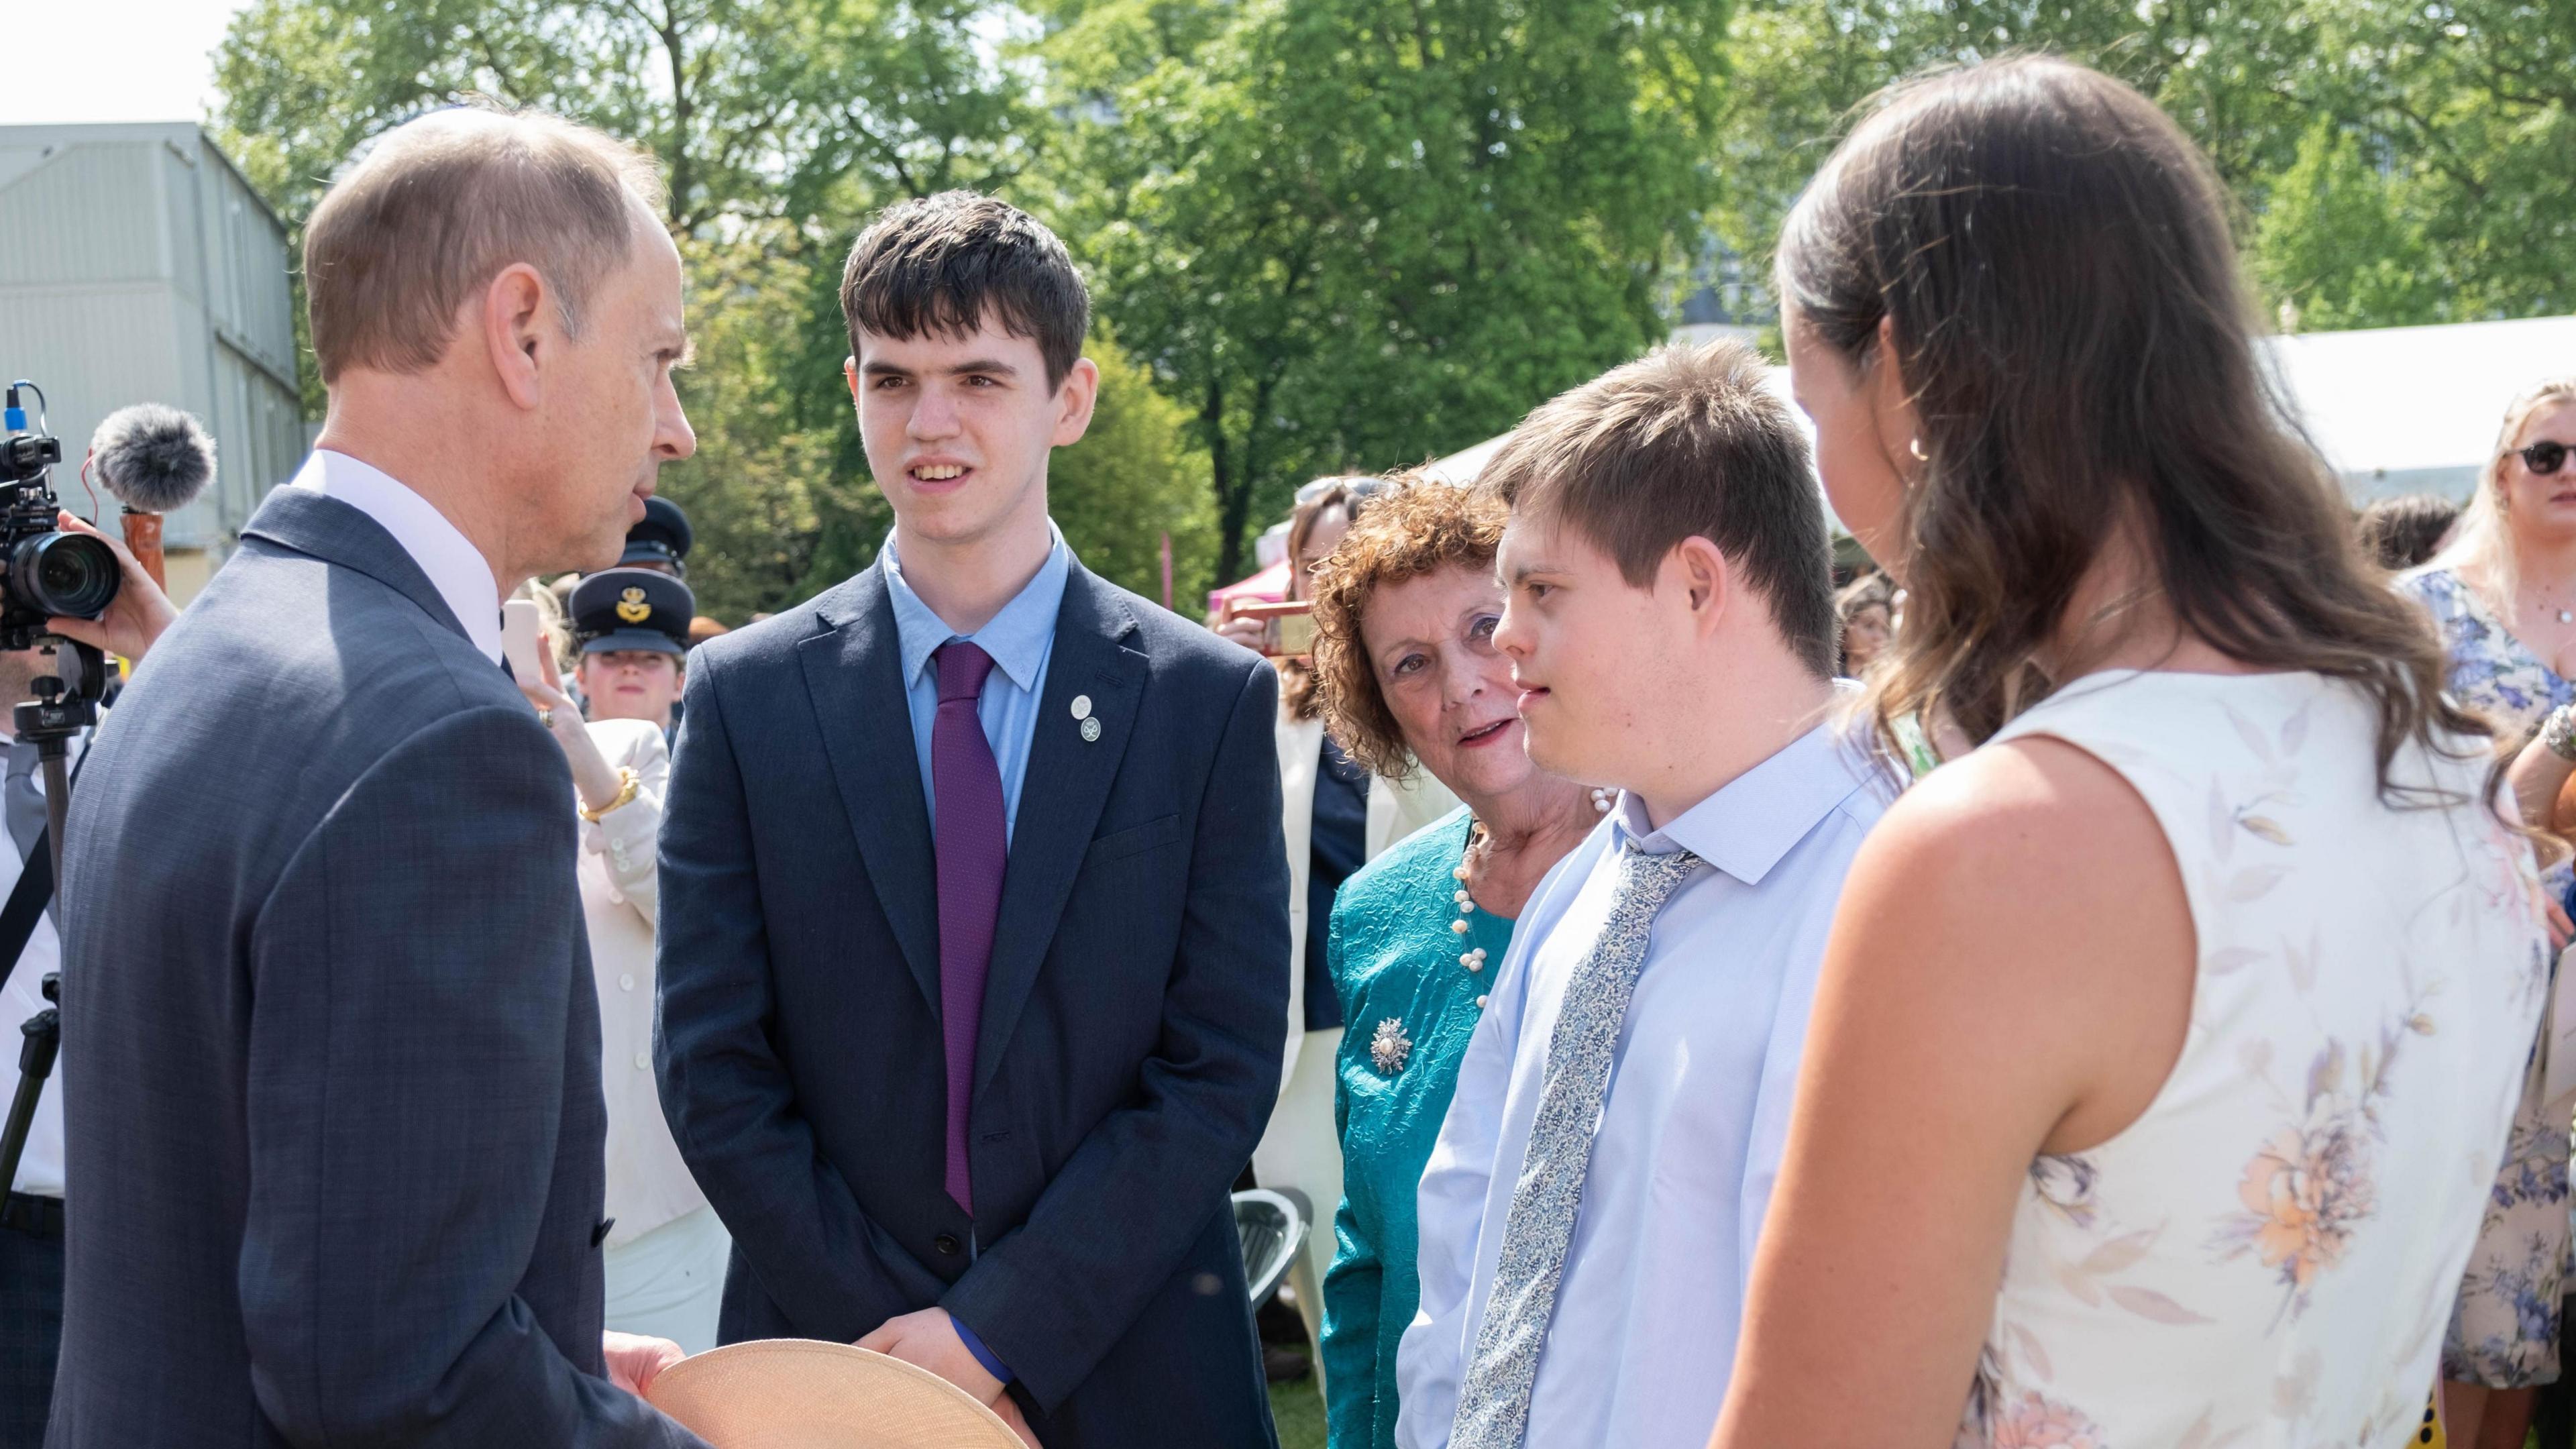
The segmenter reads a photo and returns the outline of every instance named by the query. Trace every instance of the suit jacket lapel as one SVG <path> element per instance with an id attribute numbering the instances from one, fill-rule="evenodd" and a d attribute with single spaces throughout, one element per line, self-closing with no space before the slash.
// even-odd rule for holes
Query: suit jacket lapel
<path id="1" fill-rule="evenodd" d="M 809 694 L 834 778 L 872 883 L 915 981 L 935 1016 L 940 998 L 935 861 L 901 668 L 900 645 L 880 562 L 818 601 L 818 609 L 833 628 L 798 645 Z"/>
<path id="2" fill-rule="evenodd" d="M 1014 824 L 978 1037 L 976 1091 L 989 1083 L 1033 986 L 1127 748 L 1147 673 L 1147 657 L 1129 639 L 1138 626 L 1122 601 L 1076 561 L 1068 575 Z M 1097 741 L 1085 741 L 1069 707 L 1074 695 L 1090 695 L 1090 716 L 1103 726 Z"/>

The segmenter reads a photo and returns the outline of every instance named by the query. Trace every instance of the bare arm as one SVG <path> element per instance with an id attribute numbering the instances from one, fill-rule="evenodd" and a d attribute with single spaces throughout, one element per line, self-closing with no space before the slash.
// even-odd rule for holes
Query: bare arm
<path id="1" fill-rule="evenodd" d="M 1780 1187 L 1757 1257 L 1730 1393 L 1711 1448 L 1936 1449 L 1951 1444 L 1991 1315 L 2015 1202 L 2034 1155 L 2096 1146 L 2133 1121 L 2153 1099 L 2180 1052 L 2189 1016 L 2196 950 L 2186 897 L 2168 846 L 2147 805 L 2106 765 L 2062 742 L 2026 739 L 1960 759 L 1929 778 L 1891 810 L 1856 858 L 1827 950 Z"/>
<path id="2" fill-rule="evenodd" d="M 2576 777 L 2576 763 L 2562 758 L 2535 737 L 2523 746 L 2508 769 L 2506 777 L 2524 822 L 2533 827 L 2564 833 L 2576 826 L 2576 812 L 2572 812 L 2564 793 L 2572 777 Z"/>
<path id="3" fill-rule="evenodd" d="M 616 768 L 610 765 L 591 737 L 579 707 L 564 690 L 550 649 L 540 649 L 541 679 L 520 682 L 520 688 L 533 705 L 546 712 L 547 727 L 563 751 L 582 804 L 596 811 L 615 801 L 624 783 Z"/>

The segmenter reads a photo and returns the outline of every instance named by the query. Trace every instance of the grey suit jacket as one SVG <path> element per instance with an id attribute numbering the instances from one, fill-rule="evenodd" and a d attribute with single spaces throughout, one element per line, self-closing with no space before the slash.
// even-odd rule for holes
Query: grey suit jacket
<path id="1" fill-rule="evenodd" d="M 58 1449 L 268 1445 L 687 1445 L 697 1441 L 601 1376 L 603 1129 L 596 1005 L 583 943 L 567 765 L 507 677 L 469 643 L 428 580 L 388 533 L 353 507 L 311 492 L 281 488 L 255 514 L 236 556 L 158 645 L 101 731 L 69 810 L 63 1000 L 68 1202 L 66 1314 L 50 1444 Z"/>

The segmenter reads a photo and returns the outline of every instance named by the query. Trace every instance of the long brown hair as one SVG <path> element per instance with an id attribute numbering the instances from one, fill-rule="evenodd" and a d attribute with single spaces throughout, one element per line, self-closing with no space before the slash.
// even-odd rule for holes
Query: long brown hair
<path id="1" fill-rule="evenodd" d="M 1907 622 L 1875 671 L 1869 703 L 1883 729 L 1898 715 L 1945 720 L 1979 743 L 2066 681 L 2047 677 L 2036 656 L 2058 633 L 2078 586 L 2117 532 L 2134 527 L 2151 553 L 2145 563 L 2179 627 L 2249 666 L 2314 672 L 2356 685 L 2376 702 L 2382 792 L 2395 754 L 2408 738 L 2455 750 L 2440 734 L 2484 736 L 2488 727 L 2444 698 L 2441 648 L 2425 615 L 2383 585 L 2358 555 L 2338 489 L 2255 359 L 2251 317 L 2214 168 L 2164 113 L 2131 87 L 2065 60 L 2017 56 L 1895 86 L 1833 155 L 1786 222 L 1776 268 L 1784 307 L 1866 376 L 1885 320 L 1922 429 L 1898 525 Z"/>

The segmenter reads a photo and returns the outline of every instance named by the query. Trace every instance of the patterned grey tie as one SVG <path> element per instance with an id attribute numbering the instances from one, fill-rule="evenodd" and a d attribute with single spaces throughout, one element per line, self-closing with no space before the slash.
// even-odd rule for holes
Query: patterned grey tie
<path id="1" fill-rule="evenodd" d="M 1518 1449 L 1524 1439 L 1535 1372 L 1555 1302 L 1610 1077 L 1615 1049 L 1658 912 L 1702 861 L 1688 850 L 1650 855 L 1631 842 L 1624 846 L 1614 898 L 1600 935 L 1569 981 L 1550 1040 L 1528 1145 L 1506 1216 L 1498 1265 L 1462 1385 L 1451 1438 L 1454 1449 Z"/>

